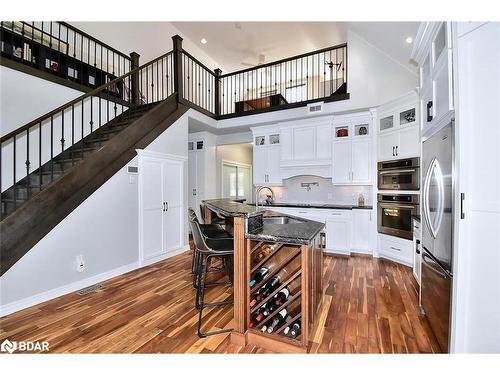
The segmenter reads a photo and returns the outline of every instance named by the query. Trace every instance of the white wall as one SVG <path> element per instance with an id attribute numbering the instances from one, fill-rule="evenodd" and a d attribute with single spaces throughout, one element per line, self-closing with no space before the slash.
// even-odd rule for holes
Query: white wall
<path id="1" fill-rule="evenodd" d="M 138 201 L 137 176 L 128 174 L 125 166 L 64 219 L 9 270 L 0 279 L 0 316 L 81 288 L 135 268 L 138 264 Z M 187 157 L 187 113 L 158 137 L 145 149 Z M 74 268 L 76 255 L 84 255 L 86 270 L 79 274 Z M 128 164 L 137 166 L 137 156 Z M 187 188 L 187 168 L 185 168 L 185 185 Z M 186 232 L 184 246 L 188 245 Z"/>
<path id="2" fill-rule="evenodd" d="M 171 37 L 177 34 L 183 37 L 183 48 L 212 70 L 218 67 L 222 69 L 217 62 L 205 53 L 200 47 L 201 44 L 197 41 L 192 41 L 187 38 L 175 27 L 169 22 L 71 22 L 72 25 L 86 32 L 123 53 L 128 54 L 132 52 L 136 52 L 140 54 L 140 65 L 144 64 L 157 57 L 164 54 L 172 49 L 172 41 Z"/>
<path id="3" fill-rule="evenodd" d="M 2 136 L 8 133 L 67 102 L 83 94 L 82 92 L 27 74 L 0 65 L 0 133 Z"/>
<path id="4" fill-rule="evenodd" d="M 416 88 L 418 84 L 418 76 L 412 72 L 353 32 L 349 30 L 347 39 L 348 49 L 348 91 L 351 99 L 336 102 L 326 103 L 324 107 L 324 111 L 321 115 L 358 110 L 375 107 L 399 97 Z M 294 109 L 270 112 L 256 115 L 238 117 L 219 121 L 218 128 L 231 128 L 270 124 L 282 121 L 311 117 L 304 106 Z"/>

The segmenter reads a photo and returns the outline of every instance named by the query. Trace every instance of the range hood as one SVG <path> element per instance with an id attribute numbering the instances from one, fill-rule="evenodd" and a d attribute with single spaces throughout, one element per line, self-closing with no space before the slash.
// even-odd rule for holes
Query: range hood
<path id="1" fill-rule="evenodd" d="M 282 179 L 285 179 L 293 177 L 307 175 L 320 177 L 327 178 L 332 178 L 332 163 L 331 159 L 318 159 L 314 160 L 308 160 L 300 161 L 296 160 L 290 161 L 280 161 L 280 171 Z"/>

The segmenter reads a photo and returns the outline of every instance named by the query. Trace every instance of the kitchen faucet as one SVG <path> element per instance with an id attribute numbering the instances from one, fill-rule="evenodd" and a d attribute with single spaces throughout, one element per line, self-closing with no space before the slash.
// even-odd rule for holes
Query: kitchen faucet
<path id="1" fill-rule="evenodd" d="M 259 206 L 259 197 L 260 193 L 263 189 L 267 189 L 271 192 L 271 196 L 268 196 L 265 201 L 268 204 L 272 204 L 274 200 L 274 192 L 270 187 L 266 186 L 260 186 L 256 191 L 255 196 L 255 200 L 256 210 L 258 210 Z"/>

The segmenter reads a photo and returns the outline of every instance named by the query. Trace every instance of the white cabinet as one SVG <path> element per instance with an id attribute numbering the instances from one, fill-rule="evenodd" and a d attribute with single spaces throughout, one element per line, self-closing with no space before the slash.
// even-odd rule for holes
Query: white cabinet
<path id="1" fill-rule="evenodd" d="M 333 143 L 333 153 L 332 176 L 332 182 L 335 184 L 345 184 L 350 183 L 351 179 L 351 141 L 338 141 Z"/>
<path id="2" fill-rule="evenodd" d="M 365 113 L 352 115 L 336 117 L 333 126 L 332 167 L 332 182 L 336 185 L 370 185 L 372 181 L 371 173 L 372 169 L 372 115 Z"/>
<path id="3" fill-rule="evenodd" d="M 326 248 L 335 252 L 346 253 L 350 253 L 351 247 L 351 210 L 327 210 L 329 211 L 326 216 L 326 224 L 325 228 L 326 236 Z"/>
<path id="4" fill-rule="evenodd" d="M 404 104 L 400 103 L 389 103 L 381 107 L 381 111 L 378 117 L 378 129 L 379 133 L 378 140 L 378 160 L 382 161 L 400 159 L 420 156 L 420 135 L 418 123 L 420 106 L 418 104 L 416 93 L 411 93 L 409 103 Z M 389 107 L 389 111 L 384 107 Z"/>
<path id="5" fill-rule="evenodd" d="M 448 112 L 454 109 L 453 94 L 453 64 L 452 41 L 452 22 L 425 22 L 420 25 L 423 42 L 419 45 L 415 45 L 411 58 L 415 60 L 419 64 L 420 84 L 420 95 L 422 114 L 421 128 L 424 135 L 433 132 L 433 128 L 446 116 Z M 471 26 L 472 29 L 477 26 Z"/>
<path id="6" fill-rule="evenodd" d="M 413 243 L 412 241 L 396 237 L 382 234 L 378 233 L 378 250 L 379 256 L 402 263 L 411 267 L 413 263 Z"/>
<path id="7" fill-rule="evenodd" d="M 253 181 L 254 185 L 282 185 L 282 180 L 280 170 L 281 147 L 280 142 L 281 136 L 277 130 L 259 133 L 254 132 L 253 165 Z"/>
<path id="8" fill-rule="evenodd" d="M 351 251 L 359 253 L 371 253 L 371 235 L 372 217 L 371 210 L 361 209 L 352 209 L 352 222 Z"/>
<path id="9" fill-rule="evenodd" d="M 170 252 L 180 249 L 184 243 L 184 163 L 183 159 L 162 154 L 139 150 L 139 160 L 138 164 L 139 172 L 139 249 L 141 262 L 166 255 Z"/>
<path id="10" fill-rule="evenodd" d="M 372 162 L 371 141 L 369 138 L 363 138 L 343 141 L 335 141 L 333 144 L 333 153 L 332 180 L 333 184 L 346 184 L 350 185 L 363 184 L 371 184 L 371 160 Z"/>

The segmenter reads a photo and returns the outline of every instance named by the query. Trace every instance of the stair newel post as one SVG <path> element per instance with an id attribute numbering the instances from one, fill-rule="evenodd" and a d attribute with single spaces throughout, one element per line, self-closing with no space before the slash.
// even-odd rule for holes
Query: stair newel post
<path id="1" fill-rule="evenodd" d="M 183 98 L 183 83 L 182 60 L 182 39 L 179 35 L 175 35 L 172 37 L 173 43 L 173 54 L 174 64 L 173 68 L 174 80 L 174 90 L 178 96 L 178 102 Z"/>
<path id="2" fill-rule="evenodd" d="M 140 73 L 136 72 L 131 74 L 131 103 L 133 106 L 141 104 L 139 102 L 140 95 L 139 90 L 139 74 Z M 139 64 L 139 60 L 140 56 L 137 52 L 132 52 L 131 54 L 130 52 L 131 64 L 131 71 L 132 71 L 140 66 Z"/>
<path id="3" fill-rule="evenodd" d="M 220 76 L 222 72 L 221 69 L 218 68 L 214 70 L 215 76 L 214 100 L 215 106 L 215 114 L 216 116 L 220 116 L 220 109 L 221 111 L 220 104 Z"/>

